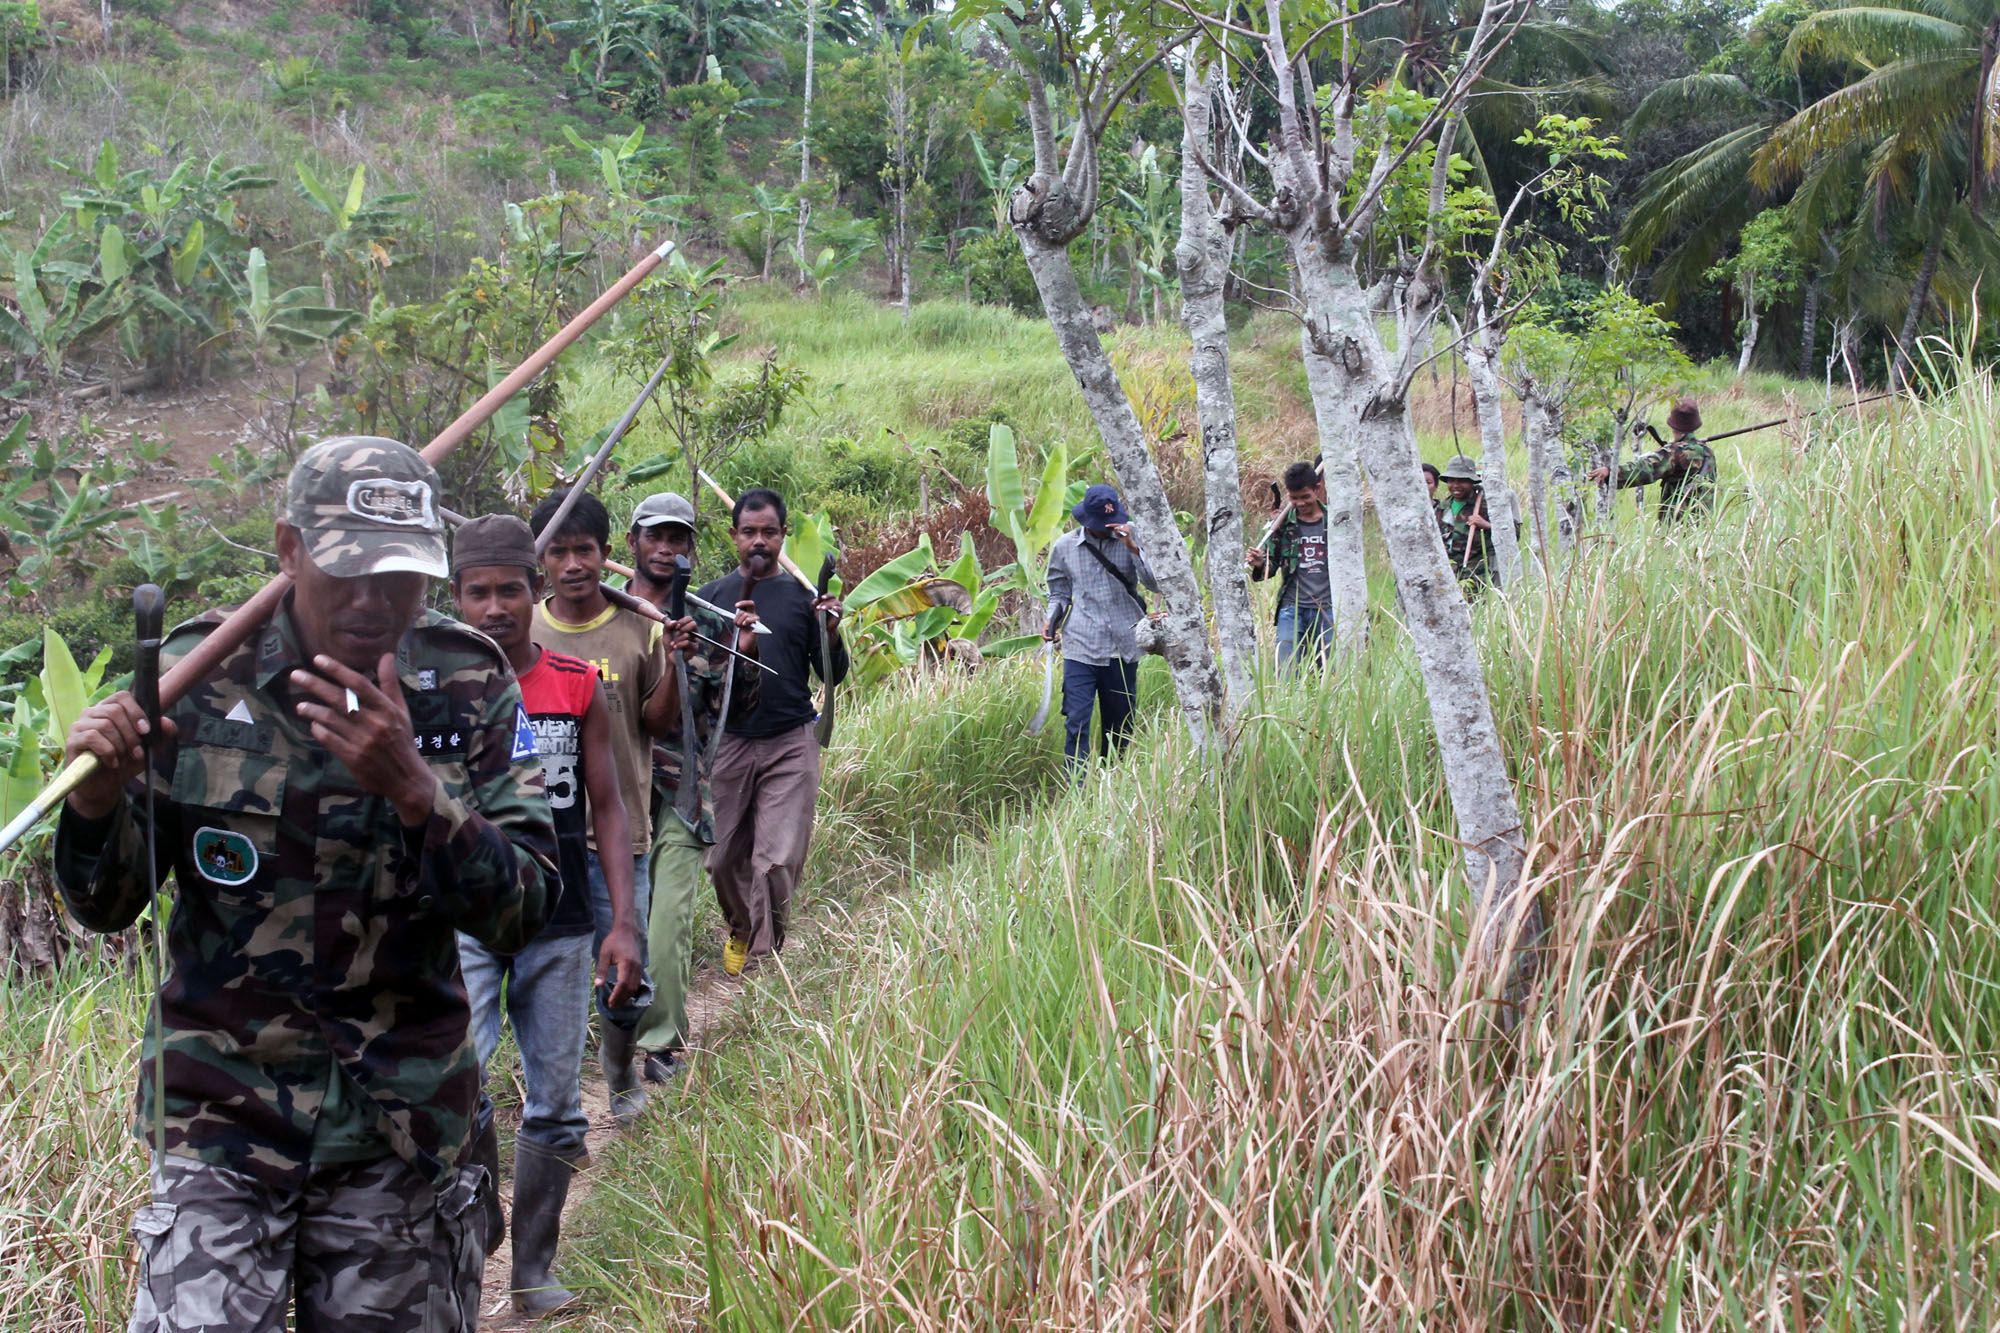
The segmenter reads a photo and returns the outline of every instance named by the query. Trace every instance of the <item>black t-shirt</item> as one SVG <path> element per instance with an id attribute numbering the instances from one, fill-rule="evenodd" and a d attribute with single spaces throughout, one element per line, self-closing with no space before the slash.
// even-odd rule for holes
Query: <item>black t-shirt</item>
<path id="1" fill-rule="evenodd" d="M 817 715 L 810 677 L 820 674 L 820 637 L 811 608 L 814 597 L 791 575 L 783 574 L 757 582 L 752 596 L 760 619 L 772 632 L 758 640 L 759 659 L 777 674 L 761 674 L 759 702 L 753 710 L 727 725 L 727 734 L 756 738 L 778 735 L 815 720 Z M 724 608 L 733 608 L 740 595 L 742 580 L 739 570 L 700 588 L 699 596 Z M 849 667 L 849 654 L 840 636 L 829 636 L 830 667 L 835 685 L 844 679 Z"/>

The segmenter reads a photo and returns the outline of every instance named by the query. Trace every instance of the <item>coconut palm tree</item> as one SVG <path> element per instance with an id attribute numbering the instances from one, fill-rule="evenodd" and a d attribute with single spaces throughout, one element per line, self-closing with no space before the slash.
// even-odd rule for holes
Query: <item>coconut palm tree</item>
<path id="1" fill-rule="evenodd" d="M 1755 155 L 1750 178 L 1759 189 L 1779 189 L 1808 175 L 1830 156 L 1860 149 L 1865 155 L 1863 176 L 1878 237 L 1900 222 L 1920 240 L 1921 254 L 1907 295 L 1893 374 L 1899 381 L 1907 372 L 1913 341 L 1944 264 L 1975 265 L 1991 247 L 1990 229 L 1983 222 L 1985 199 L 2000 153 L 2000 122 L 1993 105 L 1996 53 L 2000 51 L 2000 0 L 1887 0 L 1883 3 L 1836 8 L 1810 15 L 1793 30 L 1786 55 L 1794 64 L 1815 56 L 1851 61 L 1859 76 L 1798 111 L 1777 127 Z"/>

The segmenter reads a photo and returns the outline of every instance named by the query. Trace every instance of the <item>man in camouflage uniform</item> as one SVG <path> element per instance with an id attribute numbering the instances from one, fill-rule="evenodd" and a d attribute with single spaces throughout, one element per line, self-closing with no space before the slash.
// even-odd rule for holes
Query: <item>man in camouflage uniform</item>
<path id="1" fill-rule="evenodd" d="M 1662 522 L 1677 523 L 1699 512 L 1705 513 L 1713 507 L 1717 468 L 1712 448 L 1693 434 L 1702 425 L 1698 407 L 1693 397 L 1684 397 L 1668 412 L 1668 425 L 1675 438 L 1661 447 L 1617 468 L 1615 486 L 1620 489 L 1659 484 L 1658 515 Z M 1599 467 L 1590 474 L 1591 481 L 1602 484 L 1613 479 L 1610 468 Z"/>
<path id="2" fill-rule="evenodd" d="M 492 1183 L 468 1153 L 479 1086 L 454 929 L 502 950 L 518 949 L 540 930 L 555 844 L 542 773 L 511 671 L 489 639 L 421 607 L 427 579 L 447 572 L 435 471 L 394 440 L 347 436 L 315 445 L 292 470 L 276 535 L 280 566 L 295 582 L 277 611 L 164 715 L 149 771 L 143 757 L 144 714 L 125 692 L 87 711 L 69 732 L 66 755 L 93 754 L 100 768 L 69 797 L 56 833 L 55 871 L 68 911 L 87 928 L 116 932 L 134 923 L 169 870 L 177 882 L 166 945 L 172 960 L 141 1058 L 137 1137 L 161 1146 L 134 1229 L 141 1258 L 133 1333 L 281 1333 L 294 1306 L 297 1328 L 363 1333 L 472 1329 L 484 1259 L 479 1212 Z M 174 630 L 165 658 L 185 656 L 223 617 L 213 612 Z M 151 783 L 159 864 L 147 866 L 140 781 Z"/>
<path id="3" fill-rule="evenodd" d="M 1468 456 L 1458 454 L 1448 461 L 1440 475 L 1447 487 L 1447 499 L 1437 506 L 1441 537 L 1455 577 L 1470 588 L 1482 586 L 1491 580 L 1491 524 L 1484 514 L 1483 491 L 1477 462 Z"/>
<path id="4" fill-rule="evenodd" d="M 646 1079 L 662 1084 L 680 1071 L 689 1034 L 686 1008 L 695 912 L 705 885 L 704 858 L 715 840 L 709 775 L 713 757 L 712 740 L 720 735 L 725 717 L 743 719 L 757 706 L 761 672 L 753 665 L 730 658 L 714 645 L 726 643 L 752 659 L 758 652 L 755 602 L 738 601 L 734 625 L 714 613 L 691 605 L 668 632 L 676 662 L 666 686 L 678 694 L 684 679 L 694 723 L 694 737 L 684 737 L 679 726 L 653 746 L 653 829 L 648 955 L 654 967 L 655 996 L 637 1030 Z M 693 507 L 684 496 L 669 492 L 649 496 L 637 506 L 627 532 L 635 569 L 629 590 L 666 613 L 677 556 L 693 562 L 696 548 Z M 696 770 L 696 795 L 681 800 L 684 769 L 691 758 Z M 693 811 L 693 820 L 677 812 L 682 805 Z"/>

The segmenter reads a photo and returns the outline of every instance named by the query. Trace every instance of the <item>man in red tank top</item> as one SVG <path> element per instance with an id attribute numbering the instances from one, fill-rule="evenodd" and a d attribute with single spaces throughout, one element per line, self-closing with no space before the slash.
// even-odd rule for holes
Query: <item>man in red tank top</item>
<path id="1" fill-rule="evenodd" d="M 465 935 L 460 937 L 461 968 L 471 1008 L 473 1036 L 483 1070 L 499 1044 L 503 982 L 528 1092 L 516 1144 L 513 1220 L 513 1304 L 523 1313 L 547 1313 L 572 1299 L 550 1272 L 571 1175 L 586 1163 L 580 1081 L 592 971 L 590 952 L 593 924 L 587 879 L 586 808 L 600 844 L 619 848 L 629 834 L 611 742 L 609 713 L 594 664 L 535 645 L 529 632 L 542 581 L 528 525 L 512 515 L 490 515 L 465 524 L 455 538 L 451 563 L 452 588 L 460 618 L 494 639 L 513 665 L 545 773 L 547 795 L 556 828 L 560 885 L 543 932 L 513 957 L 498 956 Z M 628 886 L 595 964 L 598 983 L 615 978 L 611 1001 L 623 1004 L 639 988 L 642 968 L 636 915 Z M 497 1182 L 497 1146 L 489 1102 L 483 1109 L 480 1147 Z M 491 1245 L 500 1240 L 497 1195 L 488 1230 Z"/>

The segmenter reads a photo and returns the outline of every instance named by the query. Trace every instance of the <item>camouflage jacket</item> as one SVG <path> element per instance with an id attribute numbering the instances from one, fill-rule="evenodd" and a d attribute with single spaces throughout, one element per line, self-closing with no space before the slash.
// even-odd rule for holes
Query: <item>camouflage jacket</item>
<path id="1" fill-rule="evenodd" d="M 761 671 L 697 639 L 687 659 L 687 678 L 695 725 L 695 756 L 699 770 L 700 813 L 693 831 L 703 844 L 714 844 L 713 811 L 709 774 L 713 761 L 711 741 L 723 724 L 724 697 L 726 692 L 729 718 L 740 720 L 756 707 L 760 693 Z M 657 833 L 667 815 L 673 812 L 680 787 L 684 749 L 678 721 L 672 734 L 653 742 L 653 825 Z M 732 624 L 701 608 L 689 607 L 699 633 L 733 647 L 737 631 Z"/>
<path id="2" fill-rule="evenodd" d="M 286 604 L 171 710 L 179 740 L 162 747 L 148 776 L 154 786 L 159 866 L 144 865 L 144 807 L 135 791 L 105 820 L 86 820 L 65 808 L 56 836 L 55 870 L 66 907 L 86 928 L 112 932 L 132 925 L 169 869 L 177 882 L 166 942 L 172 965 L 145 1040 L 135 1133 L 151 1141 L 155 1050 L 165 1043 L 164 1135 L 168 1152 L 239 1170 L 281 1189 L 299 1189 L 311 1164 L 397 1154 L 433 1181 L 442 1181 L 467 1145 L 480 1088 L 454 929 L 510 953 L 534 937 L 545 917 L 556 838 L 515 677 L 490 639 L 428 611 L 400 643 L 398 667 L 419 750 L 440 781 L 427 825 L 407 831 L 386 799 L 368 794 L 295 720 L 286 673 L 304 662 Z M 162 658 L 184 656 L 222 617 L 214 612 L 173 631 Z"/>
<path id="3" fill-rule="evenodd" d="M 1658 514 L 1663 521 L 1679 521 L 1698 508 L 1705 510 L 1712 507 L 1716 480 L 1716 466 L 1713 451 L 1705 442 L 1689 436 L 1676 446 L 1669 445 L 1635 458 L 1618 469 L 1615 483 L 1620 489 L 1659 483 Z M 1676 453 L 1683 456 L 1685 465 L 1677 465 Z"/>
<path id="4" fill-rule="evenodd" d="M 1451 567 L 1460 578 L 1484 579 L 1488 576 L 1491 560 L 1491 537 L 1489 529 L 1473 529 L 1468 519 L 1483 492 L 1475 491 L 1473 498 L 1463 501 L 1449 499 L 1437 505 L 1441 535 Z M 1480 515 L 1485 518 L 1483 506 Z"/>
<path id="5" fill-rule="evenodd" d="M 1300 522 L 1297 512 L 1288 506 L 1280 520 L 1262 544 L 1266 559 L 1261 566 L 1252 566 L 1250 572 L 1251 581 L 1260 582 L 1276 575 L 1281 579 L 1276 604 L 1280 611 L 1292 603 L 1293 586 L 1296 582 L 1302 553 Z"/>

